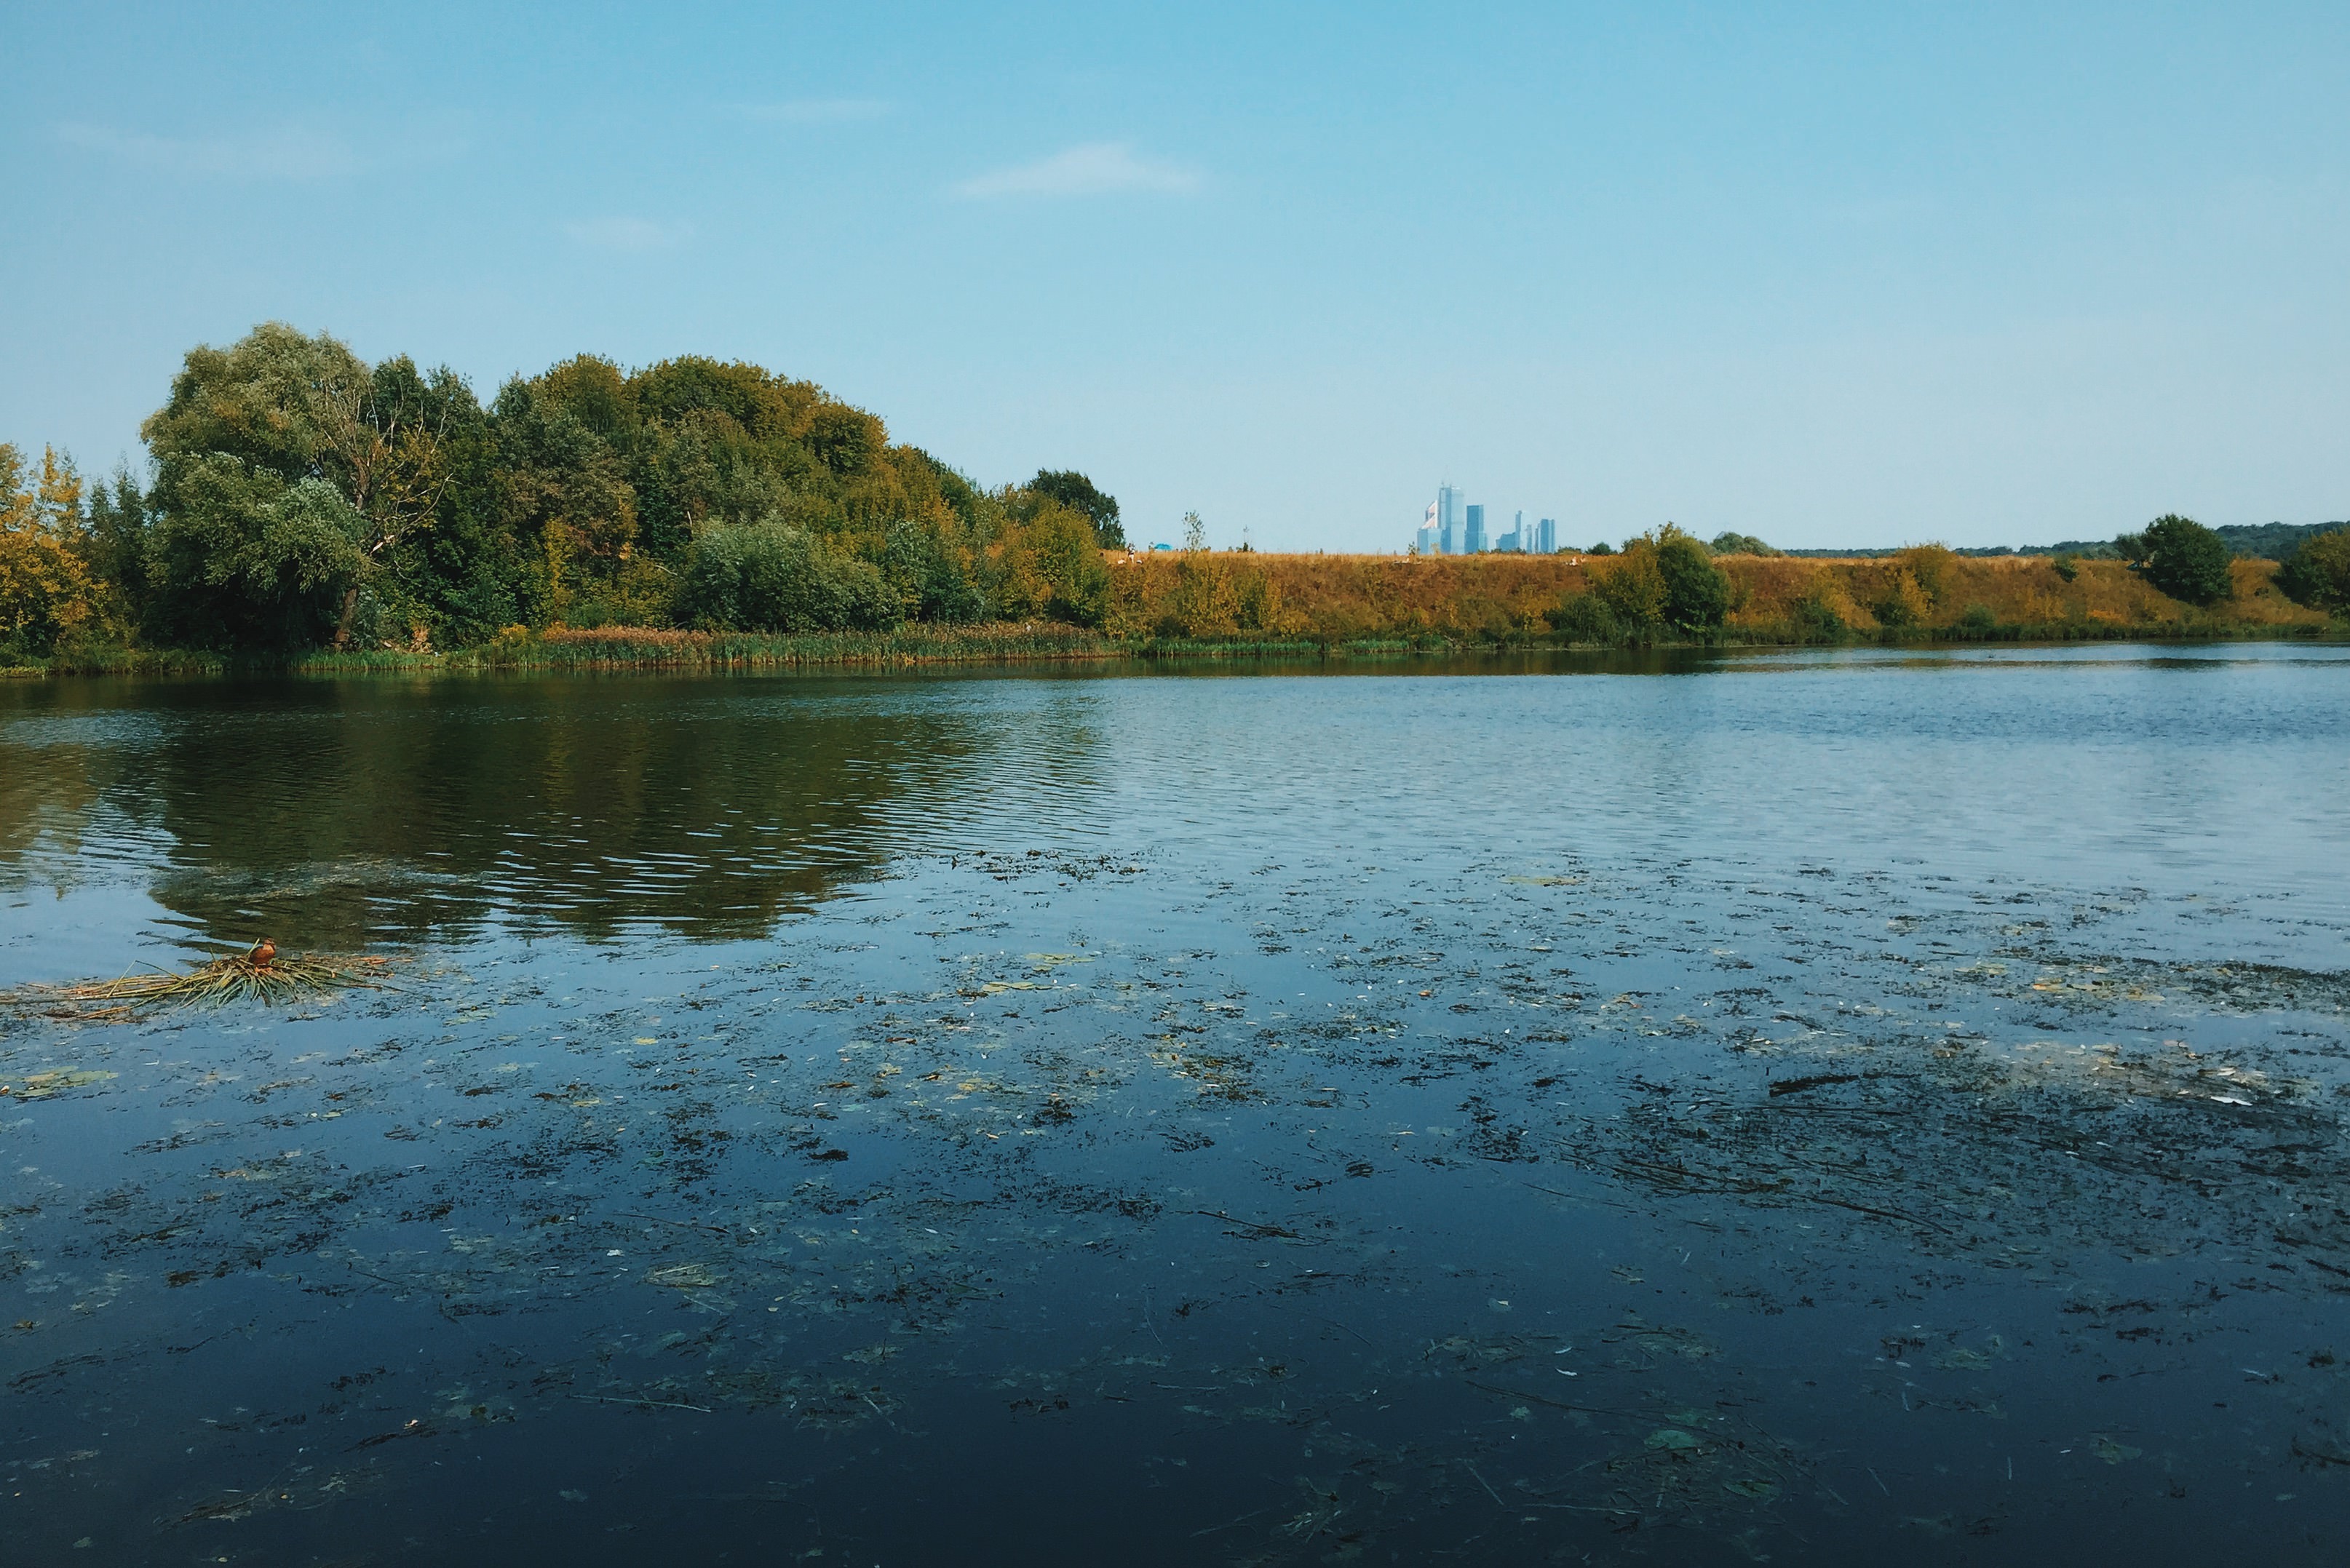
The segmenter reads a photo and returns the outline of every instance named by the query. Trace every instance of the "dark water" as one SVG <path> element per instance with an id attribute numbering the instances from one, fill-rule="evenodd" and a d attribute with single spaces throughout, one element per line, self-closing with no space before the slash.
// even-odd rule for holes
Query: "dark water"
<path id="1" fill-rule="evenodd" d="M 112 1021 L 0 1009 L 0 1562 L 307 1563 L 2340 1562 L 2350 1546 L 2349 658 L 2340 649 L 2231 647 L 1302 675 L 0 685 L 0 986 L 185 962 L 231 942 L 399 955 L 397 991 Z"/>

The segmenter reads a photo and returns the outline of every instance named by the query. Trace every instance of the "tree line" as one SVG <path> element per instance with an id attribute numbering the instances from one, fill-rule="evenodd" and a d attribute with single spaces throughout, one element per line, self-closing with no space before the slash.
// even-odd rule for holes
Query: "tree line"
<path id="1" fill-rule="evenodd" d="M 149 469 L 88 483 L 53 449 L 37 462 L 0 444 L 0 650 L 22 656 L 105 645 L 250 651 L 475 645 L 512 627 L 636 625 L 765 631 L 883 628 L 911 619 L 952 622 L 1039 618 L 1099 625 L 1109 590 L 1102 550 L 1125 546 L 1117 501 L 1076 471 L 1043 471 L 1025 484 L 985 488 L 916 447 L 891 441 L 881 420 L 802 382 L 743 363 L 686 356 L 632 370 L 587 354 L 506 383 L 486 405 L 457 374 L 396 356 L 370 367 L 336 338 L 272 322 L 227 347 L 191 349 L 161 405 L 141 426 Z"/>
<path id="2" fill-rule="evenodd" d="M 1669 523 L 1616 549 L 1603 542 L 1589 553 L 1596 557 L 1585 587 L 1565 595 L 1544 618 L 1562 637 L 1579 643 L 1633 644 L 1709 636 L 1721 628 L 1737 603 L 1737 585 L 1714 561 L 1721 556 L 1781 557 L 1782 554 L 1752 535 L 1726 532 L 1707 544 Z M 2123 534 L 2094 557 L 2067 553 L 2049 558 L 2055 576 L 2066 585 L 2074 581 L 2085 558 L 2118 561 L 2137 579 L 2168 598 L 2209 611 L 2235 597 L 2234 553 L 2219 532 L 2180 515 L 2166 514 L 2138 532 Z M 1939 613 L 1945 564 L 1960 555 L 1929 545 L 1892 552 L 1866 573 L 1863 597 L 1853 601 L 1880 630 L 1896 633 L 1944 629 L 1980 636 L 1993 627 L 1989 607 L 1970 606 L 1955 621 Z M 2350 616 L 2350 528 L 2306 535 L 2281 564 L 2271 580 L 2288 598 L 2334 616 Z M 1851 629 L 1852 615 L 1815 594 L 1794 605 L 1790 629 L 1805 638 L 1828 640 Z"/>

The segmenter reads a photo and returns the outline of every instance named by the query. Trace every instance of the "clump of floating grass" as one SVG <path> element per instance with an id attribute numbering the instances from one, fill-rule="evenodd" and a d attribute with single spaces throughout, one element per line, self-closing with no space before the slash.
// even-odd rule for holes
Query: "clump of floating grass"
<path id="1" fill-rule="evenodd" d="M 120 1012 L 144 1007 L 222 1006 L 236 1002 L 290 1003 L 349 989 L 382 989 L 387 982 L 390 959 L 366 955 L 283 955 L 266 940 L 244 952 L 216 959 L 182 971 L 158 971 L 60 987 L 27 988 L 26 999 L 66 1004 L 76 1012 Z"/>

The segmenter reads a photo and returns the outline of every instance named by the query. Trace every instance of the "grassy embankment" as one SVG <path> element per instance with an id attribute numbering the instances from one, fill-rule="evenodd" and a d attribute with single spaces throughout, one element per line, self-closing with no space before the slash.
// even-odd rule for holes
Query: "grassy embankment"
<path id="1" fill-rule="evenodd" d="M 2120 562 L 2026 557 L 1964 557 L 1930 546 L 1874 560 L 1734 556 L 1715 560 L 1731 584 L 1730 610 L 1721 628 L 1693 637 L 1665 630 L 1649 639 L 1659 643 L 1773 644 L 2313 636 L 2344 628 L 2286 597 L 2273 585 L 2274 562 L 2236 560 L 2232 597 L 2205 609 L 2166 597 Z M 1217 556 L 1236 585 L 1231 597 L 1244 605 L 1253 597 L 1268 606 L 1258 620 L 1265 628 L 1326 646 L 1364 641 L 1524 646 L 1557 640 L 1544 615 L 1572 595 L 1590 590 L 1609 557 L 1491 556 L 1421 558 L 1329 556 Z M 1119 602 L 1110 622 L 1166 637 L 1183 593 L 1181 558 L 1160 556 L 1118 567 Z M 1245 617 L 1225 636 L 1253 637 Z M 1251 595 L 1252 574 L 1263 584 Z"/>
<path id="2" fill-rule="evenodd" d="M 272 662 L 296 670 L 711 668 L 1013 662 L 1142 657 L 1236 657 L 1578 646 L 1556 634 L 1544 616 L 1607 570 L 1607 557 L 1489 556 L 1432 558 L 1205 553 L 1113 556 L 1111 598 L 1099 630 L 1042 621 L 972 626 L 906 625 L 893 631 L 772 635 L 622 627 L 547 628 L 447 653 L 409 649 L 314 653 Z M 1731 583 L 1731 607 L 1722 625 L 1694 636 L 1662 628 L 1642 640 L 1657 647 L 2323 637 L 2350 629 L 2279 592 L 2270 561 L 2234 561 L 2232 597 L 2205 608 L 2167 597 L 2120 562 L 2027 557 L 1966 557 L 1925 546 L 1893 557 L 1861 559 L 1724 556 L 1716 561 Z M 243 661 L 204 653 L 120 651 L 56 659 L 19 672 L 219 672 Z"/>

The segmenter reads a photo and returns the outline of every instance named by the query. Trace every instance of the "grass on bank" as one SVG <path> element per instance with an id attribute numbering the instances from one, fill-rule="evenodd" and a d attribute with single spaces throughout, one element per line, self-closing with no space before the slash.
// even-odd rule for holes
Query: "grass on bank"
<path id="1" fill-rule="evenodd" d="M 265 660 L 168 649 L 90 649 L 19 663 L 7 674 L 220 673 L 245 667 L 304 671 L 731 669 L 1165 659 L 1387 657 L 1491 649 L 1968 643 L 1995 641 L 2151 640 L 2342 636 L 2350 626 L 2283 595 L 2272 562 L 2233 561 L 2229 597 L 2203 607 L 2168 597 L 2122 562 L 2052 557 L 1968 557 L 1924 545 L 1889 557 L 1837 559 L 1727 556 L 1715 559 L 1728 589 L 1721 624 L 1692 630 L 1655 622 L 1629 625 L 1596 612 L 1619 557 L 1486 556 L 1450 557 L 1168 553 L 1111 558 L 1111 590 L 1099 628 L 1038 620 L 960 626 L 910 622 L 892 630 L 759 634 L 638 627 L 509 628 L 486 645 L 442 652 L 411 648 L 317 651 Z"/>

